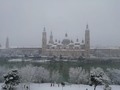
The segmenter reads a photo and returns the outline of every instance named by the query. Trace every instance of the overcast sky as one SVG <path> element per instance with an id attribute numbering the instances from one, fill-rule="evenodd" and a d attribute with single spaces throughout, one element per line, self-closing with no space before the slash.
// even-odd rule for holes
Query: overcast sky
<path id="1" fill-rule="evenodd" d="M 0 42 L 3 48 L 5 45 L 6 37 L 9 37 L 10 47 L 41 47 L 41 42 L 43 27 L 47 27 L 46 28 L 48 39 L 51 31 L 53 32 L 54 39 L 61 40 L 64 38 L 64 34 L 68 32 L 68 36 L 70 39 L 77 40 L 75 39 L 79 37 L 80 43 L 83 38 L 84 40 L 84 35 L 87 22 L 88 23 L 90 31 L 91 45 L 96 47 L 99 46 L 120 46 L 120 0 L 0 0 Z"/>

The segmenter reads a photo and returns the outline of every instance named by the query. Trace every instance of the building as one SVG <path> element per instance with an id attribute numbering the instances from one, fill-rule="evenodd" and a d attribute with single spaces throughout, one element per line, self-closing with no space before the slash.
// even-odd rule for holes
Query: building
<path id="1" fill-rule="evenodd" d="M 90 50 L 91 58 L 100 58 L 103 59 L 101 58 L 106 59 L 120 59 L 120 48 L 118 47 L 104 47 L 106 48 L 102 47 L 98 47 L 100 48 L 91 48 Z"/>
<path id="2" fill-rule="evenodd" d="M 9 49 L 9 38 L 7 36 L 6 41 L 6 49 Z"/>
<path id="3" fill-rule="evenodd" d="M 70 40 L 68 37 L 67 32 L 65 35 L 64 39 L 62 41 L 58 40 L 53 41 L 55 40 L 53 38 L 52 31 L 48 42 L 47 38 L 47 34 L 45 28 L 45 26 L 42 34 L 42 55 L 47 56 L 52 56 L 61 57 L 59 56 L 70 58 L 75 58 L 84 57 L 88 57 L 86 58 L 90 57 L 90 34 L 89 29 L 87 24 L 86 26 L 85 35 L 85 39 L 80 42 L 79 39 L 76 39 L 76 41 Z"/>
<path id="4" fill-rule="evenodd" d="M 31 48 L 25 47 L 27 48 L 23 47 L 24 48 L 20 47 L 22 48 L 14 48 L 4 49 L 0 49 L 0 57 L 4 57 L 15 58 L 21 58 L 26 57 L 28 58 L 37 57 L 35 58 L 40 57 L 42 49 L 41 51 L 41 48 Z"/>

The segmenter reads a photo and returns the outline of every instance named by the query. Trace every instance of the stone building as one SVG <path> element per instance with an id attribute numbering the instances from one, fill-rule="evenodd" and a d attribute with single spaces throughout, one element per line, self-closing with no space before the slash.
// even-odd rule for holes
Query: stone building
<path id="1" fill-rule="evenodd" d="M 7 36 L 6 41 L 6 49 L 9 49 L 9 38 Z"/>
<path id="2" fill-rule="evenodd" d="M 53 38 L 52 31 L 48 42 L 47 38 L 47 34 L 45 28 L 44 29 L 42 35 L 42 55 L 47 56 L 52 56 L 61 57 L 59 56 L 70 58 L 75 58 L 84 57 L 89 58 L 90 56 L 90 34 L 89 29 L 87 24 L 86 26 L 85 35 L 85 39 L 80 42 L 79 39 L 76 39 L 76 41 L 70 40 L 68 37 L 67 32 L 65 35 L 64 39 L 61 41 L 55 40 L 55 42 Z"/>

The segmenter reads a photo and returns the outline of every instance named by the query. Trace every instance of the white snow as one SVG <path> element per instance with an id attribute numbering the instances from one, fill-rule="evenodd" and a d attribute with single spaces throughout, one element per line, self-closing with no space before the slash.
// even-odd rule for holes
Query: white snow
<path id="1" fill-rule="evenodd" d="M 84 90 L 88 89 L 89 90 L 94 90 L 94 87 L 93 86 L 85 85 L 78 85 L 74 84 L 70 85 L 66 85 L 66 86 L 62 88 L 62 86 L 59 86 L 59 88 L 57 84 L 56 83 L 54 87 L 52 87 L 51 88 L 50 83 L 40 84 L 36 84 L 32 83 L 32 84 L 26 84 L 29 86 L 30 85 L 30 90 Z M 120 85 L 110 85 L 110 86 L 112 89 L 113 90 L 120 90 Z M 97 86 L 96 90 L 103 90 L 103 85 L 101 86 Z M 22 88 L 21 90 L 28 90 L 23 88 Z M 21 85 L 19 86 L 21 86 L 25 85 L 23 84 Z M 0 86 L 2 85 L 1 83 Z M 0 90 L 1 90 L 1 89 L 0 88 Z"/>
<path id="2" fill-rule="evenodd" d="M 28 61 L 32 61 L 32 59 L 24 59 L 26 60 L 20 59 L 10 59 L 9 62 L 17 62 Z"/>
<path id="3" fill-rule="evenodd" d="M 47 59 L 43 60 L 33 60 L 30 62 L 35 62 L 42 63 L 50 61 L 51 60 L 45 60 Z"/>
<path id="4" fill-rule="evenodd" d="M 35 62 L 42 63 L 50 61 L 51 60 L 38 60 L 26 59 L 25 60 L 21 59 L 11 59 L 7 61 L 12 62 L 19 62 L 26 61 Z"/>

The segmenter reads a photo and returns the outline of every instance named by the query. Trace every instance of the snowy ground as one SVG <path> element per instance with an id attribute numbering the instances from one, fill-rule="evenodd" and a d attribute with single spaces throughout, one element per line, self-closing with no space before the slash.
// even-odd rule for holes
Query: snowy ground
<path id="1" fill-rule="evenodd" d="M 62 88 L 62 86 L 57 87 L 59 86 L 57 85 L 56 83 L 54 87 L 50 87 L 50 83 L 45 83 L 47 84 L 30 84 L 30 90 L 84 90 L 88 89 L 89 90 L 93 90 L 93 86 L 85 85 L 74 85 L 76 84 L 70 85 L 66 85 L 66 86 Z M 118 85 L 111 85 L 112 89 L 113 90 L 120 90 L 120 86 Z M 103 86 L 97 86 L 96 90 L 103 90 Z M 19 90 L 26 90 L 28 89 L 24 89 L 23 87 Z M 22 85 L 24 84 L 20 85 L 20 86 L 24 86 Z M 1 83 L 0 86 L 2 85 Z M 0 90 L 1 90 L 1 89 L 0 88 Z"/>

